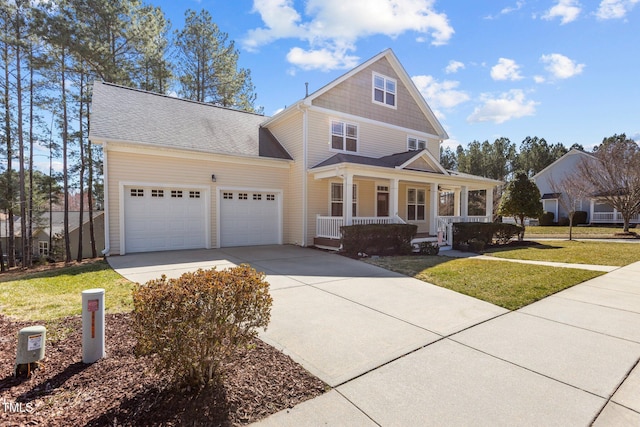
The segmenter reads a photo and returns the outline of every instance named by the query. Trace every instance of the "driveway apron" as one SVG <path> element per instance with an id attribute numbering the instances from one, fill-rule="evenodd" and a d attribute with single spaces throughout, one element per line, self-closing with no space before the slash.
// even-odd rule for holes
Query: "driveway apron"
<path id="1" fill-rule="evenodd" d="M 640 263 L 621 268 L 513 312 L 485 302 L 332 253 L 291 246 L 270 246 L 133 255 L 109 258 L 111 265 L 125 277 L 141 282 L 166 274 L 172 276 L 198 268 L 221 268 L 246 263 L 266 273 L 274 301 L 270 326 L 259 337 L 286 353 L 334 389 L 324 395 L 258 422 L 263 426 L 298 425 L 591 425 L 637 425 L 640 420 L 640 367 L 633 369 L 640 357 Z"/>

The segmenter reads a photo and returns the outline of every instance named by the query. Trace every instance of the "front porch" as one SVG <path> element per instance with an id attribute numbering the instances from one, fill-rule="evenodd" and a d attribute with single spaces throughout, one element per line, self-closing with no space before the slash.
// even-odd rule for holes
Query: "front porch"
<path id="1" fill-rule="evenodd" d="M 452 224 L 460 222 L 492 222 L 492 216 L 481 215 L 483 216 L 442 216 L 436 217 L 437 223 L 437 230 L 435 234 L 431 234 L 427 232 L 418 232 L 411 243 L 414 244 L 424 242 L 430 242 L 437 243 L 443 248 L 451 248 L 453 241 Z M 316 218 L 316 236 L 314 239 L 314 245 L 322 248 L 339 250 L 341 235 L 340 229 L 345 223 L 344 218 L 340 217 L 324 216 L 318 215 Z M 407 223 L 401 217 L 353 217 L 351 225 L 368 224 L 403 224 Z"/>

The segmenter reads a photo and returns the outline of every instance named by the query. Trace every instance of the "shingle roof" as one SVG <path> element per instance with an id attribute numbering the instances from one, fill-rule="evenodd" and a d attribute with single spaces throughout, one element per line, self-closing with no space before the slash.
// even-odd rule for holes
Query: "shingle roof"
<path id="1" fill-rule="evenodd" d="M 172 97 L 102 82 L 95 82 L 93 87 L 92 104 L 92 122 L 90 138 L 94 140 L 123 141 L 205 152 L 247 156 L 259 156 L 292 159 L 273 136 L 262 131 L 260 126 L 267 118 L 265 116 Z"/>
<path id="2" fill-rule="evenodd" d="M 50 222 L 49 211 L 38 214 L 40 215 L 34 218 L 34 222 L 32 228 L 34 235 L 38 230 L 42 230 L 48 233 Z M 51 211 L 51 222 L 53 234 L 58 234 L 64 231 L 64 211 Z M 68 220 L 69 218 L 69 230 L 72 231 L 79 227 L 80 222 L 78 211 L 69 211 Z M 16 218 L 14 224 L 14 231 L 16 236 L 21 236 L 21 223 L 19 218 Z M 85 224 L 89 222 L 89 214 L 85 211 L 83 214 L 83 223 Z M 103 211 L 93 211 L 94 220 L 104 213 Z"/>
<path id="3" fill-rule="evenodd" d="M 357 155 L 339 153 L 313 167 L 316 168 L 343 163 L 350 163 L 391 168 L 394 168 L 403 164 L 413 157 L 419 152 L 415 151 L 408 151 L 406 152 L 398 153 L 378 158 L 373 158 Z"/>

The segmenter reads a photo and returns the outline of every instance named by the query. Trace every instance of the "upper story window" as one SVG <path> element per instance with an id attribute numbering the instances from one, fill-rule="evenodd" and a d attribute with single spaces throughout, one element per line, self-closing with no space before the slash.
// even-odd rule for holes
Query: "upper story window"
<path id="1" fill-rule="evenodd" d="M 373 102 L 381 104 L 389 107 L 396 108 L 396 86 L 397 88 L 396 80 L 379 74 L 373 73 Z"/>
<path id="2" fill-rule="evenodd" d="M 426 140 L 421 139 L 414 137 L 408 137 L 407 142 L 408 151 L 413 151 L 426 149 Z"/>
<path id="3" fill-rule="evenodd" d="M 357 152 L 357 146 L 358 130 L 357 125 L 347 123 L 338 121 L 331 121 L 331 145 L 332 149 L 353 152 Z"/>

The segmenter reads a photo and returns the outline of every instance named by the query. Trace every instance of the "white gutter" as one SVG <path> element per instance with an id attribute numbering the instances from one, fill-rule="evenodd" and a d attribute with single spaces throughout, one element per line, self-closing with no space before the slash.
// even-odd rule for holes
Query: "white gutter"
<path id="1" fill-rule="evenodd" d="M 109 219 L 110 217 L 109 212 L 108 193 L 109 195 L 108 176 L 108 166 L 107 143 L 105 140 L 102 144 L 103 148 L 103 196 L 105 208 L 104 211 L 105 218 L 104 219 L 105 247 L 105 248 L 101 253 L 105 256 L 110 256 L 109 223 Z"/>

